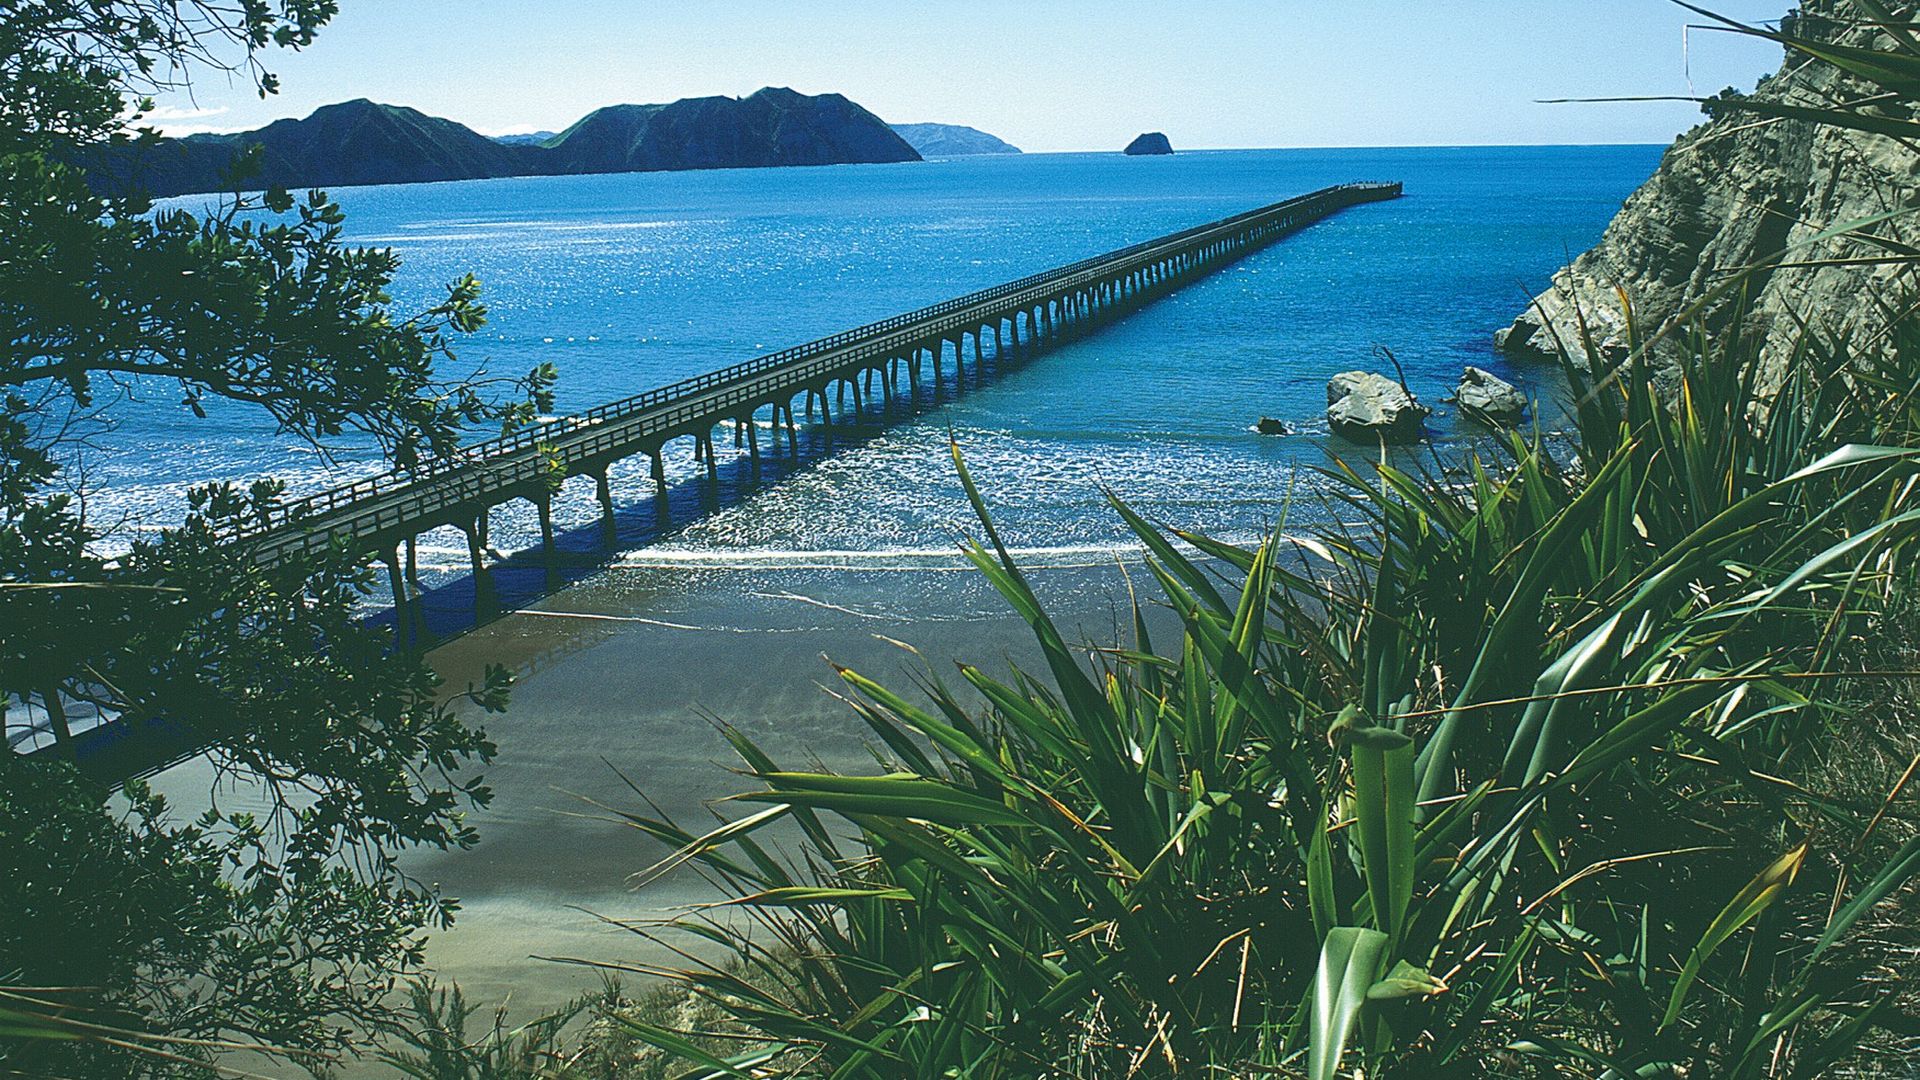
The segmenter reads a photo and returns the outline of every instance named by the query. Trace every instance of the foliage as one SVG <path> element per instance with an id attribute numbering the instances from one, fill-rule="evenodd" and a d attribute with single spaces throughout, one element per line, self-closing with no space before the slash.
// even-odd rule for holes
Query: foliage
<path id="1" fill-rule="evenodd" d="M 1913 1029 L 1899 987 L 1862 981 L 1876 955 L 1862 934 L 1920 871 L 1905 775 L 1866 793 L 1797 784 L 1864 726 L 1848 709 L 1862 685 L 1893 683 L 1910 699 L 1914 664 L 1863 668 L 1916 595 L 1909 557 L 1920 525 L 1920 327 L 1908 316 L 1869 351 L 1807 332 L 1775 384 L 1739 317 L 1714 336 L 1682 318 L 1678 369 L 1655 371 L 1647 341 L 1608 357 L 1590 339 L 1565 343 L 1579 439 L 1567 448 L 1520 435 L 1442 475 L 1421 476 L 1387 463 L 1331 471 L 1336 526 L 1273 536 L 1251 552 L 1146 522 L 1117 499 L 1180 635 L 1157 641 L 1142 610 L 1130 645 L 1081 651 L 1067 644 L 1004 547 L 969 480 L 984 537 L 965 552 L 1033 630 L 1047 669 L 1000 678 L 962 664 L 963 695 L 928 669 L 913 696 L 842 669 L 848 700 L 875 734 L 878 776 L 789 769 L 729 731 L 754 787 L 736 798 L 755 808 L 700 836 L 647 811 L 624 816 L 674 849 L 655 871 L 692 864 L 732 898 L 724 910 L 674 920 L 731 959 L 662 973 L 774 1046 L 728 1059 L 663 1026 L 642 1034 L 707 1075 L 1104 1077 L 1137 1075 L 1761 1077 L 1829 1075 L 1879 1031 Z"/>
<path id="2" fill-rule="evenodd" d="M 1349 476 L 1351 504 L 1376 516 L 1370 538 L 1318 537 L 1336 582 L 1279 568 L 1279 537 L 1251 553 L 1181 537 L 1237 570 L 1238 594 L 1131 514 L 1185 635 L 1167 655 L 1148 643 L 1102 654 L 1089 676 L 1049 624 L 1012 561 L 978 545 L 969 554 L 1036 629 L 1054 684 L 961 671 L 992 707 L 977 719 L 929 675 L 930 710 L 847 671 L 857 708 L 886 746 L 887 775 L 862 777 L 786 771 L 735 736 L 766 809 L 698 839 L 643 814 L 631 818 L 716 875 L 794 956 L 750 987 L 716 969 L 679 973 L 693 990 L 786 1045 L 796 1072 L 905 1077 L 932 1063 L 970 1075 L 1171 1075 L 1205 1064 L 1333 1076 L 1343 1057 L 1372 1061 L 1367 1075 L 1474 1075 L 1503 1052 L 1646 1075 L 1680 1064 L 1713 1076 L 1761 1075 L 1797 1026 L 1821 1018 L 1782 1059 L 1813 1074 L 1857 1038 L 1850 971 L 1826 949 L 1917 869 L 1915 847 L 1853 855 L 1872 815 L 1773 779 L 1827 720 L 1800 677 L 1824 671 L 1820 630 L 1836 620 L 1870 625 L 1892 555 L 1912 537 L 1912 453 L 1849 443 L 1778 480 L 1734 480 L 1660 530 L 1661 481 L 1718 444 L 1710 424 L 1680 414 L 1661 433 L 1623 441 L 1585 484 L 1557 475 L 1539 448 L 1516 442 L 1509 471 L 1477 471 L 1459 495 L 1381 467 L 1377 486 Z M 797 870 L 774 858 L 753 836 L 790 818 L 808 838 Z M 763 947 L 717 923 L 704 929 L 749 964 L 776 965 Z M 858 845 L 836 839 L 825 810 L 858 826 Z M 1790 885 L 1809 901 L 1791 917 L 1778 904 Z M 1814 837 L 1829 860 L 1817 873 L 1805 866 Z"/>
<path id="3" fill-rule="evenodd" d="M 400 466 L 452 449 L 469 426 L 514 426 L 548 404 L 551 369 L 508 380 L 460 372 L 451 343 L 485 319 L 473 278 L 454 282 L 442 303 L 410 316 L 392 310 L 393 252 L 343 246 L 341 210 L 322 193 L 233 195 L 205 214 L 151 205 L 134 184 L 106 184 L 85 166 L 103 148 L 157 138 L 137 125 L 151 91 L 182 86 L 196 66 L 233 69 L 272 93 L 264 51 L 305 47 L 336 11 L 332 0 L 158 3 L 151 0 L 21 0 L 0 17 L 0 341 L 0 581 L 0 708 L 29 708 L 53 727 L 60 757 L 74 754 L 66 716 L 83 709 L 212 744 L 219 775 L 260 784 L 269 810 L 257 816 L 218 810 L 184 825 L 136 787 L 117 813 L 103 790 L 48 755 L 6 760 L 0 775 L 0 847 L 15 865 L 0 883 L 0 909 L 23 916 L 0 933 L 0 984 L 61 988 L 58 1013 L 174 1041 L 170 1058 L 204 1059 L 234 1038 L 298 1053 L 341 1050 L 384 1021 L 389 991 L 419 957 L 422 930 L 450 918 L 451 906 L 395 869 L 394 855 L 407 845 L 468 846 L 475 839 L 461 812 L 488 797 L 472 768 L 495 752 L 483 733 L 457 720 L 428 669 L 360 623 L 367 572 L 343 551 L 268 569 L 217 537 L 281 496 L 276 482 L 196 491 L 185 527 L 153 538 L 112 534 L 85 514 L 87 440 L 131 399 L 175 392 L 186 411 L 262 409 L 286 436 L 326 449 L 340 435 L 376 443 Z M 0 1068 L 114 1076 L 188 1068 L 94 1039 L 18 1041 L 0 1032 Z M 503 706 L 508 677 L 496 669 L 467 695 L 489 711 Z"/>
<path id="4" fill-rule="evenodd" d="M 406 987 L 413 1021 L 398 1032 L 404 1049 L 383 1051 L 379 1058 L 400 1076 L 429 1080 L 527 1080 L 579 1076 L 574 1067 L 583 1052 L 565 1053 L 560 1048 L 562 1030 L 585 1011 L 606 1009 L 617 999 L 618 987 L 610 983 L 602 993 L 576 1000 L 519 1028 L 507 1027 L 504 1008 L 495 1010 L 488 1031 L 476 1038 L 468 1034 L 468 1023 L 479 1008 L 468 1004 L 458 987 L 440 989 L 421 979 Z"/>

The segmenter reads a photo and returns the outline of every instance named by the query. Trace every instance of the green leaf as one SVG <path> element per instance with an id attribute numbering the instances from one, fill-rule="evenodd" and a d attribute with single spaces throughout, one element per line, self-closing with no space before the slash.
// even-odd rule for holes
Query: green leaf
<path id="1" fill-rule="evenodd" d="M 1387 975 L 1373 984 L 1365 994 L 1368 1001 L 1388 1001 L 1416 997 L 1432 997 L 1446 992 L 1449 988 L 1445 982 L 1404 960 L 1399 960 Z"/>
<path id="2" fill-rule="evenodd" d="M 800 805 L 852 815 L 873 814 L 930 821 L 951 825 L 979 824 L 1018 827 L 1032 826 L 1031 820 L 1001 803 L 988 800 L 943 782 L 907 774 L 865 777 L 779 772 L 762 776 L 772 790 L 736 796 L 747 801 Z"/>
<path id="3" fill-rule="evenodd" d="M 1411 900 L 1415 873 L 1413 807 L 1414 777 L 1414 751 L 1403 735 L 1399 744 L 1391 748 L 1356 744 L 1351 748 L 1353 770 L 1355 830 L 1376 927 L 1397 939 L 1403 930 L 1403 921 Z"/>
<path id="4" fill-rule="evenodd" d="M 1368 990 L 1376 982 L 1389 942 L 1387 935 L 1372 929 L 1336 926 L 1324 940 L 1315 977 L 1308 1054 L 1308 1075 L 1311 1080 L 1334 1080 L 1357 1017 L 1366 1002 Z"/>
<path id="5" fill-rule="evenodd" d="M 794 907 L 872 899 L 902 901 L 912 901 L 916 898 L 910 891 L 900 888 L 843 888 L 791 886 L 765 890 L 726 902 L 740 905 Z"/>
<path id="6" fill-rule="evenodd" d="M 1328 832 L 1328 814 L 1323 807 L 1318 818 L 1318 826 L 1314 831 L 1307 862 L 1307 881 L 1309 905 L 1316 935 L 1324 940 L 1338 922 L 1338 902 L 1332 868 L 1331 844 Z"/>
<path id="7" fill-rule="evenodd" d="M 612 1014 L 613 1021 L 639 1039 L 682 1060 L 694 1063 L 711 1071 L 707 1076 L 723 1076 L 747 1080 L 752 1080 L 751 1075 L 741 1070 L 741 1066 L 752 1067 L 769 1059 L 773 1055 L 765 1050 L 739 1056 L 731 1061 L 721 1059 L 703 1050 L 679 1034 L 617 1012 Z"/>
<path id="8" fill-rule="evenodd" d="M 1731 900 L 1710 925 L 1692 951 L 1676 982 L 1660 1026 L 1663 1031 L 1678 1018 L 1691 988 L 1706 960 L 1735 932 L 1758 918 L 1794 880 L 1808 852 L 1804 843 L 1770 863 Z"/>

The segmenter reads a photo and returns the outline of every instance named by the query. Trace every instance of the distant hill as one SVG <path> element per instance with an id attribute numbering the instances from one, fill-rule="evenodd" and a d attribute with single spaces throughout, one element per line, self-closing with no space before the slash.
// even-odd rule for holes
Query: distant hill
<path id="1" fill-rule="evenodd" d="M 495 142 L 505 145 L 541 145 L 555 137 L 556 133 L 551 131 L 536 131 L 538 132 L 501 135 L 491 137 Z"/>
<path id="2" fill-rule="evenodd" d="M 578 173 L 831 164 L 845 162 L 896 162 L 920 160 L 920 154 L 871 113 L 837 93 L 809 96 L 784 88 L 765 88 L 744 99 L 717 97 L 685 99 L 665 105 L 619 105 L 596 110 L 547 143 L 561 172 Z"/>
<path id="3" fill-rule="evenodd" d="M 996 154 L 1020 154 L 1020 149 L 990 134 L 968 126 L 936 123 L 917 123 L 913 124 L 892 124 L 892 128 L 924 158 Z"/>
<path id="4" fill-rule="evenodd" d="M 88 162 L 98 187 L 116 191 L 137 187 L 157 197 L 225 190 L 223 175 L 243 147 L 262 147 L 262 172 L 247 186 L 303 188 L 578 173 L 917 161 L 920 155 L 873 114 L 838 94 L 807 96 L 785 88 L 766 88 L 742 100 L 722 97 L 687 99 L 663 105 L 620 105 L 597 110 L 562 132 L 535 143 L 532 136 L 489 139 L 456 122 L 362 99 L 322 107 L 306 118 L 282 120 L 253 131 L 162 140 L 156 145 L 113 150 Z"/>
<path id="5" fill-rule="evenodd" d="M 504 146 L 452 121 L 428 116 L 416 110 L 359 99 L 322 107 L 303 120 L 284 119 L 257 130 L 233 134 L 200 134 L 116 153 L 93 165 L 106 186 L 118 189 L 136 185 L 157 196 L 223 190 L 223 175 L 243 146 L 262 146 L 262 168 L 255 186 L 315 187 L 485 178 L 534 171 L 531 148 Z"/>

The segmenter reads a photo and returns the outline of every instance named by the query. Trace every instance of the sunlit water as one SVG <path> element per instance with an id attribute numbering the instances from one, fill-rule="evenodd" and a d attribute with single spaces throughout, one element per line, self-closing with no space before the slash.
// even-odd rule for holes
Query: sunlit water
<path id="1" fill-rule="evenodd" d="M 1509 366 L 1488 342 L 1567 256 L 1590 245 L 1626 195 L 1653 170 L 1658 149 L 1593 147 L 1214 152 L 1145 159 L 1109 154 L 978 158 L 905 165 L 542 178 L 341 190 L 353 241 L 394 247 L 406 260 L 397 303 L 416 308 L 467 269 L 484 280 L 491 322 L 461 347 L 463 361 L 510 374 L 549 360 L 560 366 L 560 411 L 574 410 L 935 301 L 1333 183 L 1357 179 L 1404 180 L 1406 199 L 1350 209 L 1001 378 L 751 491 L 736 472 L 709 513 L 690 484 L 677 493 L 672 527 L 657 535 L 643 457 L 613 471 L 624 547 L 604 570 L 438 651 L 436 661 L 457 686 L 493 659 L 520 671 L 514 710 L 488 725 L 503 749 L 478 851 L 417 859 L 413 868 L 467 903 L 461 926 L 435 943 L 435 962 L 484 997 L 545 1004 L 592 979 L 529 955 L 658 958 L 567 906 L 627 917 L 709 896 L 685 878 L 633 895 L 624 879 L 659 853 L 635 835 L 599 820 L 576 795 L 636 806 L 615 766 L 669 810 L 698 822 L 704 802 L 736 789 L 708 717 L 736 724 L 789 760 L 860 764 L 863 729 L 816 685 L 830 679 L 821 654 L 903 682 L 909 642 L 944 676 L 956 656 L 993 664 L 1026 658 L 1022 629 L 952 553 L 971 522 L 946 450 L 951 429 L 1013 544 L 1076 634 L 1111 639 L 1120 619 L 1128 535 L 1103 500 L 1108 487 L 1154 518 L 1240 540 L 1319 509 L 1313 468 L 1328 462 L 1324 384 L 1336 371 L 1379 366 L 1373 346 L 1392 349 L 1415 392 L 1436 406 L 1470 363 L 1547 392 L 1547 372 Z M 177 517 L 187 485 L 275 473 L 311 488 L 343 475 L 239 414 L 197 420 L 152 396 L 90 462 L 110 496 L 97 512 L 155 524 Z M 591 487 L 575 480 L 556 507 L 567 547 L 586 554 L 598 543 Z M 446 585 L 465 569 L 464 545 L 451 533 L 422 540 L 428 583 Z M 531 513 L 521 504 L 495 513 L 494 544 L 508 550 L 534 543 Z M 1431 427 L 1442 458 L 1477 437 L 1442 408 Z M 1263 438 L 1250 429 L 1263 414 L 1292 422 L 1298 435 Z M 190 793 L 205 775 L 191 763 L 165 777 L 168 789 Z M 669 460 L 675 480 L 694 475 L 684 445 Z M 367 456 L 345 446 L 341 470 L 370 467 Z"/>

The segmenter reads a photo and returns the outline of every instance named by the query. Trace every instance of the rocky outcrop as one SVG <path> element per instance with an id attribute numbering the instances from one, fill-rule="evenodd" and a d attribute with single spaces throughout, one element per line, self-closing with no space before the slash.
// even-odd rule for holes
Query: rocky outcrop
<path id="1" fill-rule="evenodd" d="M 1516 386 L 1478 367 L 1467 366 L 1454 394 L 1454 402 L 1463 413 L 1475 419 L 1497 426 L 1512 426 L 1518 424 L 1524 416 L 1527 406 L 1527 399 Z"/>
<path id="2" fill-rule="evenodd" d="M 228 135 L 200 135 L 114 149 L 88 161 L 96 185 L 111 192 L 138 187 L 154 197 L 226 190 L 226 173 L 240 152 L 258 146 L 262 167 L 248 186 L 300 188 L 558 174 L 918 161 L 920 155 L 875 115 L 838 94 L 807 96 L 782 88 L 766 88 L 746 98 L 690 98 L 664 105 L 622 105 L 597 110 L 561 133 L 537 142 L 527 138 L 490 139 L 452 121 L 362 99 L 323 107 L 304 119 L 279 121 L 258 130 Z"/>
<path id="3" fill-rule="evenodd" d="M 1127 156 L 1138 156 L 1172 155 L 1174 152 L 1166 135 L 1159 132 L 1151 132 L 1138 135 L 1123 151 Z"/>
<path id="4" fill-rule="evenodd" d="M 1400 384 L 1380 374 L 1361 371 L 1351 371 L 1336 375 L 1329 381 L 1327 417 L 1334 434 L 1362 443 L 1413 441 L 1422 434 L 1424 421 L 1431 412 Z"/>
<path id="5" fill-rule="evenodd" d="M 988 133 L 963 125 L 932 123 L 890 124 L 893 131 L 899 135 L 924 158 L 934 158 L 1021 153 L 1020 149 Z"/>
<path id="6" fill-rule="evenodd" d="M 1735 109 L 1718 108 L 1716 117 L 1685 134 L 1667 151 L 1655 175 L 1629 198 L 1596 247 L 1554 276 L 1552 286 L 1495 339 L 1500 350 L 1516 356 L 1555 357 L 1562 345 L 1584 360 L 1579 323 L 1582 317 L 1600 353 L 1617 360 L 1629 350 L 1625 295 L 1642 341 L 1697 317 L 1710 330 L 1725 329 L 1738 317 L 1763 341 L 1762 381 L 1777 382 L 1803 320 L 1821 333 L 1872 332 L 1884 325 L 1885 311 L 1869 299 L 1901 269 L 1885 265 L 1805 265 L 1812 261 L 1883 255 L 1886 251 L 1848 238 L 1805 244 L 1834 225 L 1920 204 L 1920 156 L 1892 138 L 1798 121 L 1768 121 Z M 1793 104 L 1824 105 L 1863 96 L 1864 92 L 1832 68 L 1795 52 L 1778 74 L 1763 80 L 1752 97 Z M 1845 0 L 1809 0 L 1782 28 L 1857 45 L 1872 44 L 1873 29 L 1844 29 L 1834 15 L 1871 22 Z M 1677 334 L 1653 348 L 1656 372 L 1670 382 L 1683 336 Z M 1750 300 L 1742 316 L 1738 290 L 1725 288 L 1736 270 L 1757 266 L 1745 289 Z M 1873 228 L 1907 244 L 1917 242 L 1909 222 L 1886 222 Z"/>
<path id="7" fill-rule="evenodd" d="M 741 99 L 716 97 L 685 99 L 664 105 L 623 105 L 597 109 L 545 145 L 557 173 L 586 173 L 918 161 L 920 156 L 878 117 L 839 94 L 807 96 L 786 88 L 767 88 Z"/>

